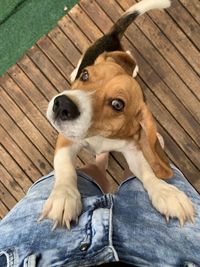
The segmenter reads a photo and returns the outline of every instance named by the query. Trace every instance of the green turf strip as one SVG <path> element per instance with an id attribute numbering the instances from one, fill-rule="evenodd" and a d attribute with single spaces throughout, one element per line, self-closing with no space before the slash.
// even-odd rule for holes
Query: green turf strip
<path id="1" fill-rule="evenodd" d="M 67 6 L 68 10 L 79 1 L 73 0 L 0 0 L 0 76 L 24 54 L 26 50 L 30 48 L 39 38 L 50 31 L 56 24 L 59 19 L 67 13 L 64 11 L 64 7 Z"/>
<path id="2" fill-rule="evenodd" d="M 0 3 L 0 24 L 1 24 L 6 20 L 14 13 L 19 9 L 17 8 L 21 8 L 26 0 L 1 0 Z"/>

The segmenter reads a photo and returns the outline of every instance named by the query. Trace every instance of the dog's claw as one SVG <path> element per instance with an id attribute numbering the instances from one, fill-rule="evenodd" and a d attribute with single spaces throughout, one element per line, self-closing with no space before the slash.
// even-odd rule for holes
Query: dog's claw
<path id="1" fill-rule="evenodd" d="M 72 229 L 71 228 L 70 223 L 67 219 L 65 223 L 68 230 Z"/>
<path id="2" fill-rule="evenodd" d="M 51 208 L 51 204 L 50 207 L 49 205 L 47 209 L 43 209 L 42 213 L 38 219 L 37 221 L 40 222 L 44 219 L 48 217 L 47 216 Z"/>
<path id="3" fill-rule="evenodd" d="M 190 216 L 190 221 L 194 224 L 195 224 L 195 220 L 194 216 Z"/>
<path id="4" fill-rule="evenodd" d="M 165 215 L 166 222 L 169 223 L 169 215 L 167 215 L 169 214 Z"/>
<path id="5" fill-rule="evenodd" d="M 43 220 L 43 216 L 41 214 L 37 220 L 38 223 L 42 221 Z"/>
<path id="6" fill-rule="evenodd" d="M 182 218 L 179 218 L 180 227 L 183 227 L 185 222 L 186 221 Z"/>
<path id="7" fill-rule="evenodd" d="M 57 228 L 58 224 L 58 221 L 55 221 L 54 226 L 53 224 L 52 231 L 53 231 Z"/>
<path id="8" fill-rule="evenodd" d="M 44 214 L 41 214 L 38 219 L 37 222 L 41 222 L 45 217 Z"/>

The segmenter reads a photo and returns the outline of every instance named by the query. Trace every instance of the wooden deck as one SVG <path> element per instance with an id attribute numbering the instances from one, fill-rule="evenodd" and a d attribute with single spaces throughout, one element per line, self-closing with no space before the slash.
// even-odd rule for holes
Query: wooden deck
<path id="1" fill-rule="evenodd" d="M 52 170 L 54 147 L 57 134 L 48 122 L 45 115 L 48 102 L 54 95 L 70 86 L 69 77 L 84 50 L 95 40 L 109 30 L 114 21 L 118 19 L 122 12 L 134 4 L 134 0 L 82 0 L 69 13 L 59 21 L 57 26 L 46 36 L 41 39 L 14 65 L 10 68 L 4 76 L 0 78 L 0 129 L 1 145 L 0 164 L 0 214 L 1 218 L 23 197 L 30 185 L 40 177 Z M 167 153 L 171 161 L 175 163 L 183 172 L 196 189 L 200 192 L 200 56 L 200 0 L 181 0 L 173 2 L 172 7 L 165 12 L 159 11 L 154 11 L 142 16 L 133 24 L 129 28 L 123 41 L 125 49 L 130 50 L 137 59 L 140 69 L 138 80 L 144 91 L 151 109 L 158 124 L 159 129 L 165 140 Z M 120 182 L 125 162 L 121 155 L 117 153 L 111 153 L 109 165 L 108 176 L 115 189 Z M 77 167 L 94 159 L 88 152 L 81 152 L 77 159 Z"/>

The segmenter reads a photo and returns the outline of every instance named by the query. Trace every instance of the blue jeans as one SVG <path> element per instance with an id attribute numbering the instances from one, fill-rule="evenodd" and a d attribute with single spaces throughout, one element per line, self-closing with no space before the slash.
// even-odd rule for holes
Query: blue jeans
<path id="1" fill-rule="evenodd" d="M 41 213 L 44 202 L 48 197 L 53 186 L 54 180 L 54 174 L 52 173 L 42 178 L 31 187 L 26 195 L 9 213 L 0 223 L 0 267 L 19 267 L 24 266 L 29 267 L 70 266 L 94 266 L 105 263 L 119 261 L 137 266 L 200 266 L 200 196 L 195 190 L 187 181 L 179 170 L 173 166 L 174 176 L 169 182 L 185 192 L 190 197 L 194 204 L 197 212 L 196 222 L 194 224 L 187 222 L 183 228 L 179 227 L 179 222 L 175 219 L 171 219 L 169 223 L 166 223 L 165 218 L 155 210 L 152 206 L 148 196 L 141 183 L 137 178 L 131 177 L 121 184 L 118 190 L 115 194 L 103 194 L 100 187 L 89 177 L 82 172 L 78 172 L 78 186 L 82 196 L 83 208 L 78 223 L 73 225 L 71 230 L 59 228 L 52 231 L 53 222 L 49 220 L 44 220 L 38 224 L 37 219 Z"/>

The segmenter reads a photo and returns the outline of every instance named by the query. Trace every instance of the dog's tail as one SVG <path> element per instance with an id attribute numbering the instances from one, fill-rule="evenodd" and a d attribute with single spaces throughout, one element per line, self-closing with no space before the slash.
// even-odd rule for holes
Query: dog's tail
<path id="1" fill-rule="evenodd" d="M 84 54 L 80 60 L 76 69 L 72 72 L 71 77 L 72 82 L 79 77 L 83 69 L 88 66 L 93 64 L 95 60 L 98 56 L 104 52 L 118 51 L 122 50 L 120 40 L 129 25 L 139 16 L 152 9 L 163 9 L 169 7 L 171 3 L 170 0 L 142 0 L 134 5 L 126 11 L 122 17 L 118 20 L 107 34 L 100 38 L 89 47 Z"/>
<path id="2" fill-rule="evenodd" d="M 171 4 L 170 0 L 143 0 L 135 4 L 127 10 L 124 14 L 114 25 L 111 29 L 109 33 L 116 36 L 120 39 L 121 39 L 124 33 L 128 27 L 138 16 L 143 14 L 153 9 L 161 9 L 168 8 Z"/>

